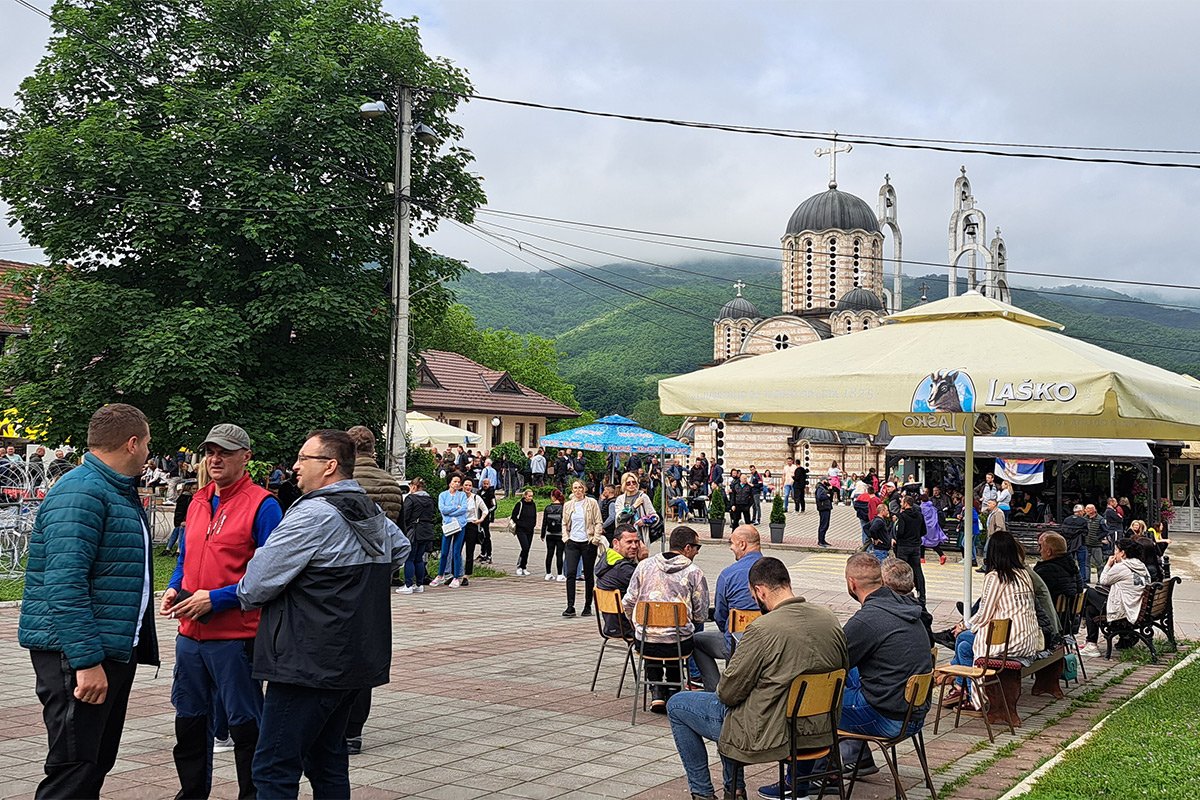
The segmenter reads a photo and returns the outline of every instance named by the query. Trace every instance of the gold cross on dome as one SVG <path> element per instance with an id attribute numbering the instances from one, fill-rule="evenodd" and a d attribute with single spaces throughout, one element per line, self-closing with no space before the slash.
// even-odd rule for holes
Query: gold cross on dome
<path id="1" fill-rule="evenodd" d="M 839 153 L 848 153 L 852 151 L 852 145 L 848 143 L 843 146 L 838 146 L 837 141 L 838 133 L 833 130 L 831 147 L 825 148 L 817 148 L 814 152 L 817 157 L 830 156 L 830 173 L 829 188 L 833 189 L 837 187 L 836 176 L 836 155 Z"/>

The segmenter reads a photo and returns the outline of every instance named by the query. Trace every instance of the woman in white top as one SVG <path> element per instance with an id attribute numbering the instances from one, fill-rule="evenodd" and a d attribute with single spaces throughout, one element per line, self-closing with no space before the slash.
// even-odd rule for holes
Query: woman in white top
<path id="1" fill-rule="evenodd" d="M 833 497 L 833 501 L 837 503 L 841 501 L 842 473 L 838 466 L 838 461 L 832 461 L 831 465 L 827 472 L 827 474 Z"/>
<path id="2" fill-rule="evenodd" d="M 474 492 L 474 485 L 473 480 L 468 478 L 462 484 L 464 492 L 467 496 L 467 523 L 465 529 L 465 545 L 464 576 L 461 581 L 461 586 L 469 586 L 468 578 L 472 575 L 476 548 L 482 542 L 482 522 L 487 519 L 490 511 L 486 503 L 480 495 Z"/>
<path id="3" fill-rule="evenodd" d="M 595 499 L 587 495 L 586 486 L 582 480 L 575 480 L 572 484 L 572 495 L 563 506 L 562 521 L 562 537 L 565 544 L 565 564 L 562 572 L 567 576 L 567 607 L 561 616 L 575 617 L 576 576 L 582 560 L 586 591 L 582 616 L 590 616 L 592 612 L 592 602 L 594 583 L 594 569 L 599 547 L 603 541 L 604 527 L 598 503 Z"/>
<path id="4" fill-rule="evenodd" d="M 617 525 L 627 523 L 635 525 L 642 541 L 647 541 L 647 531 L 657 520 L 657 514 L 650 497 L 640 489 L 639 477 L 631 472 L 625 472 L 622 477 L 621 487 L 624 491 L 615 498 L 610 509 Z M 629 514 L 628 519 L 622 519 L 622 514 Z"/>
<path id="5" fill-rule="evenodd" d="M 1013 494 L 1013 489 L 1012 485 L 1008 480 L 1003 480 L 1001 489 L 997 495 L 997 506 L 1007 515 L 1011 510 L 1011 505 Z"/>

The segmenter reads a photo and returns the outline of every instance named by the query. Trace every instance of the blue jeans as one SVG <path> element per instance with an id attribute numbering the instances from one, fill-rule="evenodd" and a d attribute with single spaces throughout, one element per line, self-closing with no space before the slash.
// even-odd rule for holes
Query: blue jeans
<path id="1" fill-rule="evenodd" d="M 358 690 L 321 689 L 270 681 L 267 687 L 261 730 L 253 761 L 253 779 L 259 797 L 272 799 L 295 798 L 299 795 L 299 781 L 302 774 L 308 777 L 314 797 L 332 800 L 350 800 L 350 790 L 345 734 L 350 711 Z"/>
<path id="2" fill-rule="evenodd" d="M 873 548 L 871 551 L 880 562 L 881 563 L 889 557 L 890 551 Z"/>
<path id="3" fill-rule="evenodd" d="M 785 510 L 788 508 L 789 501 L 791 497 L 793 489 L 793 484 L 787 484 L 784 488 L 784 499 L 783 503 Z"/>
<path id="4" fill-rule="evenodd" d="M 426 556 L 429 549 L 430 541 L 412 540 L 409 555 L 404 566 L 404 584 L 409 587 L 423 585 L 427 577 Z"/>
<path id="5" fill-rule="evenodd" d="M 692 692 L 679 692 L 670 698 L 667 704 L 667 713 L 676 747 L 684 767 L 691 793 L 701 795 L 714 795 L 708 764 L 708 757 L 705 740 L 718 741 L 727 709 L 713 692 Z M 722 756 L 723 784 L 725 788 L 745 788 L 744 773 L 741 764 Z"/>
<path id="6" fill-rule="evenodd" d="M 463 549 L 465 537 L 465 530 L 460 529 L 457 533 L 452 536 L 443 535 L 439 559 L 439 575 L 452 575 L 456 578 L 461 578 L 463 574 Z"/>
<path id="7" fill-rule="evenodd" d="M 1075 553 L 1079 567 L 1080 575 L 1085 586 L 1089 583 L 1090 572 L 1088 560 L 1089 556 L 1088 548 L 1080 546 Z"/>
<path id="8" fill-rule="evenodd" d="M 863 693 L 861 679 L 857 668 L 852 668 L 847 675 L 847 682 L 843 691 L 842 706 L 839 728 L 848 732 L 877 736 L 892 737 L 901 733 L 903 722 L 884 716 L 871 706 Z M 840 754 L 843 765 L 851 767 L 857 762 L 861 768 L 872 766 L 874 762 L 870 748 L 860 741 L 844 740 L 840 744 Z M 909 723 L 908 732 L 913 733 L 922 727 L 925 718 L 922 714 Z"/>
<path id="9" fill-rule="evenodd" d="M 175 526 L 173 529 L 163 549 L 169 551 L 174 549 L 184 530 L 184 526 Z"/>

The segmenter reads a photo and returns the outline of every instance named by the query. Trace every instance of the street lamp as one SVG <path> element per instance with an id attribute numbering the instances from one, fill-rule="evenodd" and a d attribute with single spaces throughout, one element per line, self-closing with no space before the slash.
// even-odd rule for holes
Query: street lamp
<path id="1" fill-rule="evenodd" d="M 385 435 L 388 448 L 388 469 L 402 480 L 405 476 L 407 450 L 406 433 L 410 301 L 409 280 L 411 150 L 413 137 L 425 145 L 436 144 L 438 140 L 434 131 L 423 123 L 413 127 L 411 118 L 412 92 L 411 87 L 399 86 L 398 91 L 398 112 L 395 116 L 395 174 L 392 186 L 394 211 L 392 281 L 391 350 L 389 360 L 387 423 Z M 391 114 L 387 105 L 382 99 L 361 104 L 359 112 L 361 118 L 370 120 Z"/>

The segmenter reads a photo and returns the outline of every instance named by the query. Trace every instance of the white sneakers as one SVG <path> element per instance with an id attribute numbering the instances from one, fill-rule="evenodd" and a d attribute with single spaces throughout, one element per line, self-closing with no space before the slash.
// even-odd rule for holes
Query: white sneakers
<path id="1" fill-rule="evenodd" d="M 1092 642 L 1088 642 L 1080 651 L 1080 655 L 1088 657 L 1100 657 L 1101 653 L 1096 643 Z"/>
<path id="2" fill-rule="evenodd" d="M 521 576 L 526 576 L 532 574 L 528 570 L 518 567 L 516 570 L 516 575 Z"/>
<path id="3" fill-rule="evenodd" d="M 442 585 L 445 581 L 444 576 L 438 575 L 432 579 L 429 585 L 432 587 L 436 587 Z"/>
<path id="4" fill-rule="evenodd" d="M 458 578 L 453 578 L 449 584 L 449 588 L 459 588 L 463 582 Z"/>
<path id="5" fill-rule="evenodd" d="M 553 573 L 547 573 L 545 576 L 544 580 L 547 581 L 551 581 L 555 580 L 555 577 Z"/>
<path id="6" fill-rule="evenodd" d="M 557 582 L 566 582 L 567 580 L 566 576 L 562 574 L 559 574 L 557 578 Z"/>
<path id="7" fill-rule="evenodd" d="M 404 586 L 396 589 L 394 593 L 406 595 L 410 595 L 415 592 L 415 588 L 411 586 Z"/>
<path id="8" fill-rule="evenodd" d="M 425 590 L 425 586 L 418 584 L 413 587 L 412 593 L 423 593 Z"/>

